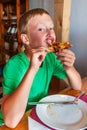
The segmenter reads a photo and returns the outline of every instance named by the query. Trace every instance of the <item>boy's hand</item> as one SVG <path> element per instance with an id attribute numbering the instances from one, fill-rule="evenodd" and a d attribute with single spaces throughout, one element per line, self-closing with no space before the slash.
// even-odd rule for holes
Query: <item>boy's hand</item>
<path id="1" fill-rule="evenodd" d="M 46 55 L 49 51 L 47 48 L 43 47 L 40 47 L 36 49 L 31 49 L 31 53 L 30 62 L 31 67 L 35 67 L 33 68 L 38 69 L 41 65 L 43 61 L 44 60 Z"/>
<path id="2" fill-rule="evenodd" d="M 60 50 L 60 51 L 56 53 L 58 57 L 58 59 L 60 59 L 62 63 L 63 64 L 65 69 L 69 69 L 69 68 L 73 67 L 75 60 L 75 55 L 71 50 L 67 49 L 62 49 L 64 50 Z"/>

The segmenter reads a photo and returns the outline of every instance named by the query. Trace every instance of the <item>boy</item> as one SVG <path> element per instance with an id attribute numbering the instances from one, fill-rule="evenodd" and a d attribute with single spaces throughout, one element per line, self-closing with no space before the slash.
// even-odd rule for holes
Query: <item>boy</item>
<path id="1" fill-rule="evenodd" d="M 25 47 L 25 51 L 18 54 L 10 59 L 6 65 L 3 72 L 3 78 L 4 76 L 3 85 L 3 91 L 4 97 L 3 95 L 2 111 L 5 125 L 6 125 L 11 128 L 14 128 L 18 124 L 26 110 L 28 110 L 29 109 L 28 102 L 34 101 L 38 101 L 42 98 L 46 96 L 48 92 L 50 82 L 53 75 L 57 76 L 58 78 L 62 79 L 70 86 L 74 89 L 78 90 L 81 89 L 81 79 L 79 74 L 76 70 L 73 65 L 75 60 L 75 56 L 73 52 L 68 49 L 65 49 L 56 53 L 56 54 L 49 52 L 49 48 L 48 50 L 47 45 L 49 42 L 53 42 L 57 39 L 56 38 L 54 30 L 54 25 L 52 20 L 48 12 L 43 9 L 33 9 L 25 13 L 20 19 L 19 24 L 19 28 L 21 39 Z"/>

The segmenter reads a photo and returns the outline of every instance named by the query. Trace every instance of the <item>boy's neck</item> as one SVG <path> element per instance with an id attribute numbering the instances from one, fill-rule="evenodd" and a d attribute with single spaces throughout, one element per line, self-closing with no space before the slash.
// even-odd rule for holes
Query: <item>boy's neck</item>
<path id="1" fill-rule="evenodd" d="M 30 60 L 30 54 L 28 50 L 25 50 L 24 52 L 28 59 Z"/>

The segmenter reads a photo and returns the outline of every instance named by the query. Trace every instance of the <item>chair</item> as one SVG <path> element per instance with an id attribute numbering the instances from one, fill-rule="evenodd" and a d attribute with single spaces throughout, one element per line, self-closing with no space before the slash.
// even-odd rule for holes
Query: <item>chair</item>
<path id="1" fill-rule="evenodd" d="M 58 94 L 58 92 L 66 88 L 67 86 L 67 84 L 61 79 L 56 78 L 58 77 L 53 76 L 50 84 L 49 91 L 48 95 L 54 94 Z"/>

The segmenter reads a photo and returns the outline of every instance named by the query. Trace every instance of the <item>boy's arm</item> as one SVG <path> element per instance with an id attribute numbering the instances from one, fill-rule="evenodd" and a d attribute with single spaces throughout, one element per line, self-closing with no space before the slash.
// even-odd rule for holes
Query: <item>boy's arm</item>
<path id="1" fill-rule="evenodd" d="M 75 55 L 71 50 L 67 49 L 64 49 L 55 54 L 57 54 L 58 55 L 58 59 L 60 59 L 62 64 L 63 64 L 64 67 L 66 71 L 68 77 L 67 78 L 66 80 L 65 78 L 65 82 L 74 89 L 78 90 L 81 89 L 82 83 L 81 84 L 81 79 L 80 75 L 77 71 L 74 66 L 75 59 Z"/>
<path id="2" fill-rule="evenodd" d="M 33 80 L 38 70 L 46 55 L 47 51 L 45 50 L 42 49 L 44 48 L 38 48 L 40 49 L 36 49 L 34 50 L 33 48 L 32 53 L 30 59 L 31 63 L 30 61 L 30 66 L 24 77 L 19 85 L 15 91 L 10 95 L 6 95 L 3 97 L 2 110 L 4 118 L 5 124 L 6 125 L 11 128 L 17 127 L 16 126 L 19 122 L 23 116 L 26 109 L 29 93 L 33 82 Z"/>
<path id="3" fill-rule="evenodd" d="M 69 86 L 76 90 L 80 90 L 82 85 L 81 79 L 80 75 L 74 67 L 70 68 L 72 69 L 66 71 L 68 77 L 65 79 L 64 80 L 68 85 Z"/>
<path id="4" fill-rule="evenodd" d="M 16 90 L 10 95 L 6 95 L 3 97 L 2 110 L 4 118 L 5 124 L 7 126 L 12 128 L 16 127 L 16 126 L 19 122 L 23 115 L 26 109 L 27 102 L 30 89 L 36 72 L 34 69 L 29 69 L 26 74 L 25 76 Z"/>

